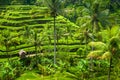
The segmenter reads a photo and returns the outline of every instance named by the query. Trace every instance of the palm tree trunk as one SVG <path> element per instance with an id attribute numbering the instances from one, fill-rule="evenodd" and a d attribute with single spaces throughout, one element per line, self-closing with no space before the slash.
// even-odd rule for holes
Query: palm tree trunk
<path id="1" fill-rule="evenodd" d="M 56 35 L 56 23 L 55 25 L 56 21 L 55 23 L 56 19 L 56 16 L 54 16 L 54 64 L 56 64 L 56 38 L 57 40 Z"/>

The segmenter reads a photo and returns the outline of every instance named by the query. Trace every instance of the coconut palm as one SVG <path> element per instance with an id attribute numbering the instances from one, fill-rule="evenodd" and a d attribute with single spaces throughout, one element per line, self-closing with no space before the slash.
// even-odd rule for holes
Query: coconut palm
<path id="1" fill-rule="evenodd" d="M 61 9 L 60 11 L 61 7 L 61 0 L 45 0 L 49 9 L 50 9 L 50 13 L 54 20 L 54 64 L 56 64 L 56 44 L 57 36 L 56 23 L 56 16 L 60 13 Z"/>
<path id="2" fill-rule="evenodd" d="M 84 7 L 81 11 L 81 15 L 82 13 L 81 17 L 78 18 L 76 24 L 77 22 L 78 26 L 79 24 L 82 30 L 83 31 L 85 44 L 89 43 L 88 42 L 88 39 L 92 39 L 90 40 L 95 41 L 96 32 L 99 31 L 100 31 L 101 28 L 106 26 L 107 22 L 108 24 L 108 19 L 109 15 L 108 17 L 109 11 L 109 10 L 105 8 L 102 9 L 101 6 L 102 2 L 103 1 L 99 2 L 96 0 L 83 0 L 82 4 L 83 4 Z M 92 49 L 93 51 L 93 48 Z M 87 53 L 87 50 L 86 51 Z"/>
<path id="3" fill-rule="evenodd" d="M 105 8 L 101 8 L 102 6 L 102 1 L 99 2 L 98 0 L 85 0 L 87 1 L 83 1 L 84 9 L 82 11 L 83 14 L 87 14 L 90 18 L 88 22 L 92 23 L 91 24 L 91 28 L 93 32 L 99 31 L 101 28 L 100 23 L 104 28 L 108 22 L 108 16 L 109 18 L 108 14 L 109 16 L 109 10 Z M 104 3 L 103 5 L 105 5 Z"/>
<path id="4" fill-rule="evenodd" d="M 101 6 L 102 0 L 101 2 L 97 0 L 85 0 L 87 1 L 83 1 L 83 4 L 85 8 L 82 10 L 86 11 L 87 15 L 90 17 L 89 22 L 91 22 L 87 24 L 91 24 L 88 26 L 91 28 L 89 28 L 92 34 L 93 35 L 97 32 L 100 31 L 101 27 L 100 25 L 102 25 L 102 27 L 105 27 L 108 22 L 108 19 L 109 15 L 108 17 L 109 11 L 109 10 L 105 8 L 101 8 Z M 92 61 L 93 61 L 91 57 L 91 66 L 90 66 L 92 70 L 93 66 L 92 67 L 93 63 Z M 92 37 L 92 41 L 94 41 L 95 36 L 93 36 Z M 93 52 L 94 48 L 92 45 L 92 50 Z"/>

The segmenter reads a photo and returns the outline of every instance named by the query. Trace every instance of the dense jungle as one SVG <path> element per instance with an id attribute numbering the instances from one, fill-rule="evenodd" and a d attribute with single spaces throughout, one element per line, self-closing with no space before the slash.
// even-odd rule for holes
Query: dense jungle
<path id="1" fill-rule="evenodd" d="M 120 80 L 120 0 L 0 0 L 0 80 Z"/>

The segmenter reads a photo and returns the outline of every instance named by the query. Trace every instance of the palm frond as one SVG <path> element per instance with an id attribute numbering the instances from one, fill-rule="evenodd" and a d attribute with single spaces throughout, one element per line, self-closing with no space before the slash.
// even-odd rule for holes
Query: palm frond
<path id="1" fill-rule="evenodd" d="M 107 45 L 105 43 L 101 42 L 91 42 L 87 44 L 91 47 L 92 47 L 97 50 L 106 50 L 107 49 Z"/>
<path id="2" fill-rule="evenodd" d="M 120 29 L 118 28 L 120 27 L 116 25 L 112 27 L 111 30 L 111 36 L 115 36 L 118 35 Z"/>
<path id="3" fill-rule="evenodd" d="M 119 45 L 118 44 L 119 41 L 118 37 L 113 37 L 110 39 L 109 46 L 109 51 L 114 55 L 117 51 L 119 49 Z"/>
<path id="4" fill-rule="evenodd" d="M 92 59 L 90 58 L 95 59 L 100 59 L 102 54 L 103 54 L 103 51 L 101 50 L 94 50 L 96 51 L 91 51 L 89 54 L 88 52 L 87 59 Z"/>
<path id="5" fill-rule="evenodd" d="M 50 9 L 50 13 L 55 16 L 59 14 L 61 10 L 61 0 L 45 0 L 46 3 L 48 8 Z"/>
<path id="6" fill-rule="evenodd" d="M 111 58 L 111 54 L 108 50 L 108 52 L 105 52 L 101 57 L 101 59 L 110 59 Z"/>

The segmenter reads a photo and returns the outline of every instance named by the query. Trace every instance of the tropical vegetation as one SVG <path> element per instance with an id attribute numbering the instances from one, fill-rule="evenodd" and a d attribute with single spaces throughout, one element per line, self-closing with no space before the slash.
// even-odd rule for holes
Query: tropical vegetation
<path id="1" fill-rule="evenodd" d="M 43 80 L 41 79 L 48 80 L 120 80 L 120 42 L 120 4 L 120 0 L 0 0 L 0 58 L 0 80 Z M 19 54 L 21 50 L 25 52 L 24 58 L 21 58 Z"/>

